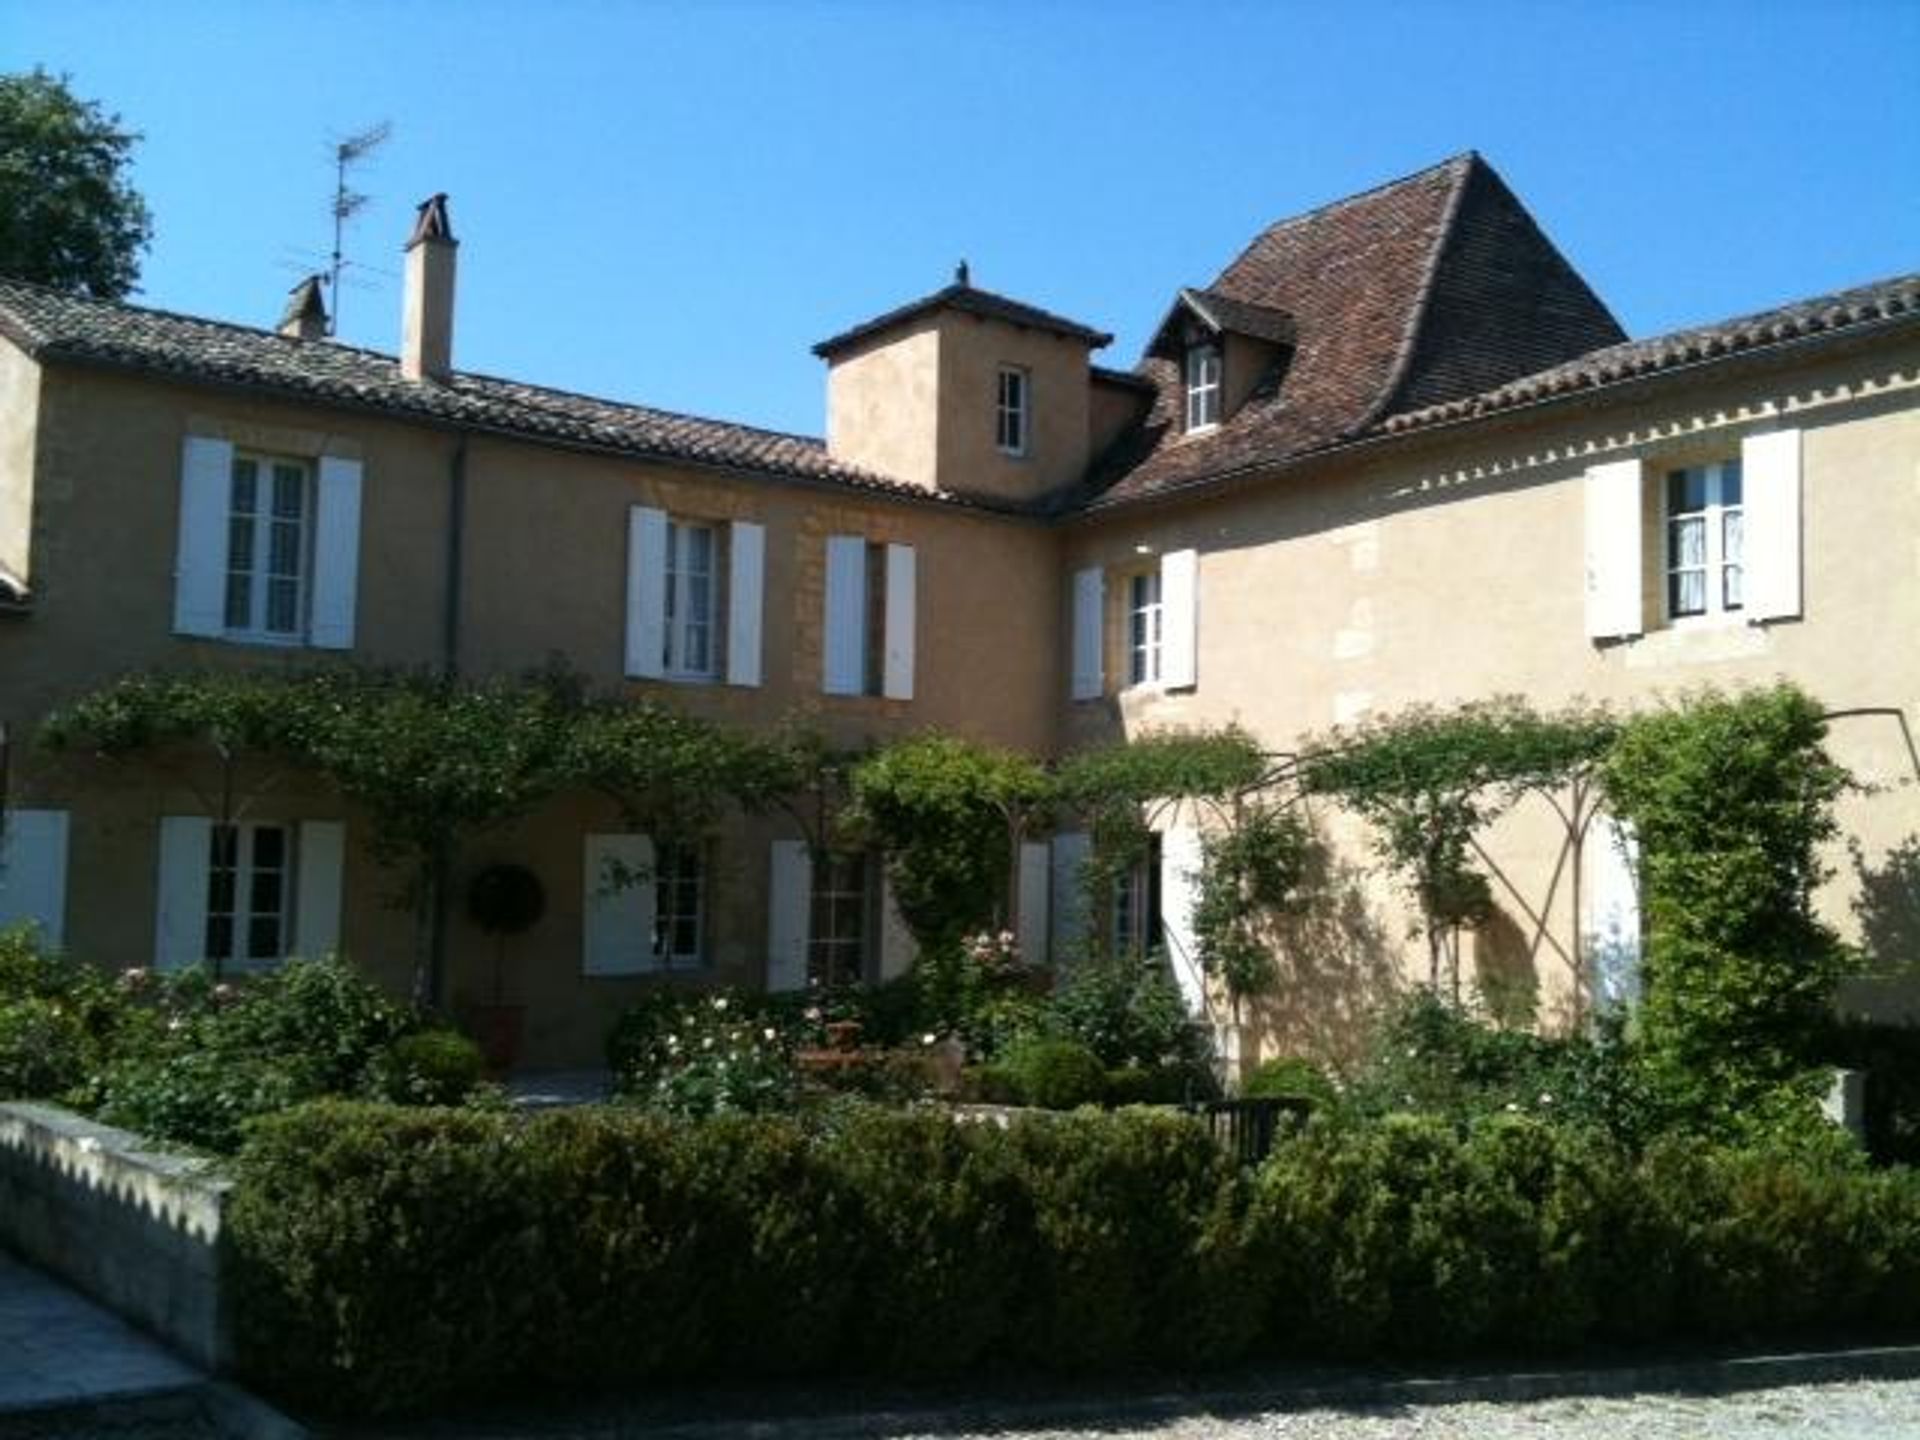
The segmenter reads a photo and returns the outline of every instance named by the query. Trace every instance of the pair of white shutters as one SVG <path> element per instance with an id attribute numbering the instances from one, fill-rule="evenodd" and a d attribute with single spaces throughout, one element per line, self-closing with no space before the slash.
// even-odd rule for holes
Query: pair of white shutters
<path id="1" fill-rule="evenodd" d="M 625 654 L 625 674 L 632 678 L 655 679 L 665 678 L 669 513 L 659 508 L 634 506 L 629 513 Z M 726 524 L 729 585 L 726 608 L 726 683 L 754 688 L 762 684 L 762 645 L 765 557 L 765 529 L 755 522 L 735 521 Z"/>
<path id="2" fill-rule="evenodd" d="M 867 656 L 871 598 L 868 594 L 868 541 L 860 535 L 827 536 L 822 687 L 828 695 L 858 695 L 868 693 Z M 879 693 L 888 699 L 911 700 L 914 693 L 917 561 L 913 547 L 903 544 L 885 545 L 883 606 L 884 630 Z"/>
<path id="3" fill-rule="evenodd" d="M 173 631 L 185 635 L 217 637 L 225 633 L 234 445 L 226 440 L 189 435 L 183 445 Z M 317 462 L 306 641 L 316 648 L 351 649 L 354 642 L 363 467 L 359 461 L 324 455 Z"/>
<path id="4" fill-rule="evenodd" d="M 648 973 L 657 968 L 652 940 L 656 917 L 655 848 L 650 837 L 639 834 L 588 834 L 584 841 L 583 973 L 589 976 L 618 976 Z"/>
<path id="5" fill-rule="evenodd" d="M 1164 935 L 1151 940 L 1164 943 L 1177 983 L 1192 1013 L 1204 1014 L 1204 980 L 1193 922 L 1203 858 L 1200 831 L 1190 827 L 1177 827 L 1161 832 L 1160 865 L 1161 918 Z M 1051 881 L 1050 924 L 1053 965 L 1064 964 L 1084 945 L 1091 922 L 1083 877 L 1091 852 L 1090 837 L 1083 831 L 1056 833 L 1049 847 Z"/>
<path id="6" fill-rule="evenodd" d="M 1198 553 L 1193 548 L 1164 553 L 1160 561 L 1161 642 L 1159 686 L 1168 689 L 1187 689 L 1197 685 Z M 1105 691 L 1104 667 L 1106 598 L 1105 575 L 1100 567 L 1078 570 L 1073 577 L 1071 630 L 1071 698 L 1077 700 L 1098 699 Z"/>
<path id="7" fill-rule="evenodd" d="M 8 810 L 0 819 L 0 931 L 24 923 L 36 926 L 41 942 L 56 949 L 63 944 L 69 827 L 68 814 L 62 810 Z"/>
<path id="8" fill-rule="evenodd" d="M 206 816 L 163 816 L 160 820 L 155 962 L 158 969 L 173 970 L 204 961 L 213 821 Z M 341 822 L 308 820 L 287 826 L 294 838 L 292 927 L 288 955 L 319 959 L 339 950 L 344 877 L 345 827 Z"/>
<path id="9" fill-rule="evenodd" d="M 806 988 L 813 894 L 812 859 L 807 844 L 798 840 L 771 841 L 769 857 L 768 960 L 767 989 L 778 992 L 797 991 Z M 914 940 L 901 917 L 883 868 L 880 910 L 879 957 L 880 978 L 887 981 L 907 972 L 915 956 Z"/>
<path id="10" fill-rule="evenodd" d="M 1747 437 L 1742 445 L 1745 619 L 1754 622 L 1796 617 L 1802 613 L 1801 530 L 1802 526 L 1801 431 L 1783 430 Z M 1644 568 L 1649 558 L 1644 523 L 1645 461 L 1635 458 L 1589 467 L 1585 475 L 1586 633 L 1595 640 L 1635 637 L 1645 631 Z M 1654 548 L 1653 563 L 1663 564 L 1664 535 Z"/>

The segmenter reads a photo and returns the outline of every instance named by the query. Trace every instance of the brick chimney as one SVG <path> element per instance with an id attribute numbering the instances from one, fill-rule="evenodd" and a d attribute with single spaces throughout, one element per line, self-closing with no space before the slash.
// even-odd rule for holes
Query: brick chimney
<path id="1" fill-rule="evenodd" d="M 407 246 L 401 370 L 407 380 L 445 382 L 452 374 L 451 355 L 457 241 L 453 236 L 447 212 L 447 196 L 442 192 L 420 204 L 414 232 Z"/>
<path id="2" fill-rule="evenodd" d="M 293 288 L 277 328 L 280 335 L 305 340 L 324 340 L 328 333 L 328 318 L 319 276 L 309 276 Z"/>

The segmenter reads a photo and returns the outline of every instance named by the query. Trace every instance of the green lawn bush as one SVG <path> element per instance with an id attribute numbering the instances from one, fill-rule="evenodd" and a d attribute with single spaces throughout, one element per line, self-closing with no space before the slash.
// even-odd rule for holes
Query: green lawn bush
<path id="1" fill-rule="evenodd" d="M 1920 1326 L 1920 1174 L 1807 1154 L 1670 1142 L 1635 1157 L 1601 1133 L 1515 1115 L 1460 1126 L 1431 1116 L 1316 1123 L 1251 1173 L 1236 1168 L 1195 1120 L 1144 1110 L 1019 1117 L 1007 1126 L 849 1104 L 805 1116 L 726 1114 L 691 1120 L 617 1107 L 531 1114 L 412 1109 L 328 1100 L 258 1121 L 239 1159 L 229 1217 L 243 1363 L 250 1379 L 290 1401 L 336 1411 L 403 1412 L 517 1393 L 642 1386 L 667 1379 L 951 1375 L 1018 1369 L 1069 1372 L 1233 1363 L 1238 1358 L 1380 1360 L 1564 1351 L 1584 1344 L 1907 1336 Z"/>
<path id="2" fill-rule="evenodd" d="M 1106 1072 L 1098 1056 L 1088 1047 L 1072 1040 L 1032 1036 L 1016 1042 L 1003 1057 L 999 1066 L 1009 1080 L 1018 1103 L 1046 1109 L 1065 1110 L 1084 1105 L 1099 1105 L 1106 1097 Z"/>
<path id="3" fill-rule="evenodd" d="M 1337 1094 L 1332 1082 L 1323 1070 L 1311 1061 L 1300 1057 L 1278 1057 L 1261 1063 L 1248 1075 L 1241 1088 L 1242 1097 L 1253 1099 L 1287 1099 L 1307 1101 L 1319 1109 L 1329 1108 L 1336 1102 Z"/>
<path id="4" fill-rule="evenodd" d="M 439 1106 L 462 1104 L 472 1096 L 484 1079 L 487 1063 L 479 1046 L 465 1034 L 447 1029 L 429 1029 L 402 1035 L 392 1040 L 368 1066 L 366 1088 L 371 1096 L 400 1104 Z"/>

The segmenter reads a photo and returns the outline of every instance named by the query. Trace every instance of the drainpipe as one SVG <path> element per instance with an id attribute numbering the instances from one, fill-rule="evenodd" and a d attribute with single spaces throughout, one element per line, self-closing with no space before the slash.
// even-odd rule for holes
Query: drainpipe
<path id="1" fill-rule="evenodd" d="M 466 513 L 468 437 L 462 433 L 455 448 L 449 470 L 449 496 L 442 647 L 442 672 L 448 681 L 455 680 L 459 671 L 460 616 L 463 585 L 464 528 Z M 438 846 L 431 860 L 428 1003 L 437 1010 L 444 1004 L 448 930 L 448 884 L 452 860 L 447 845 Z"/>

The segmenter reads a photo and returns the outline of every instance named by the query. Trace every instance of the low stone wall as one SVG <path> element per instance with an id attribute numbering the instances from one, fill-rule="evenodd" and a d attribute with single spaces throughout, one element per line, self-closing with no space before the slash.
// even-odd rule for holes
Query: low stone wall
<path id="1" fill-rule="evenodd" d="M 213 1172 L 209 1161 L 156 1150 L 143 1138 L 45 1104 L 0 1103 L 0 1244 L 175 1347 L 195 1363 L 220 1373 L 230 1369 L 231 1345 L 222 1297 L 219 1254 L 224 1202 L 230 1185 Z"/>

